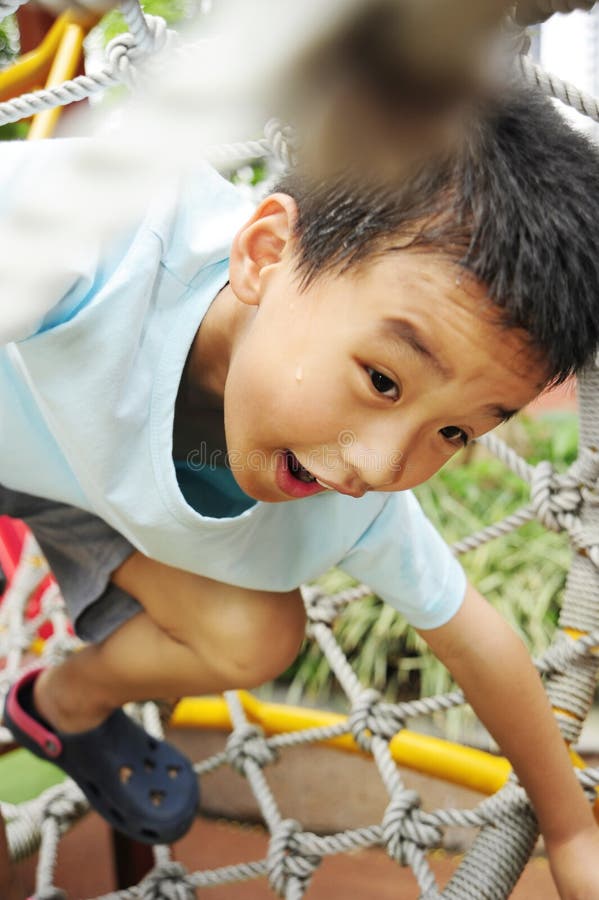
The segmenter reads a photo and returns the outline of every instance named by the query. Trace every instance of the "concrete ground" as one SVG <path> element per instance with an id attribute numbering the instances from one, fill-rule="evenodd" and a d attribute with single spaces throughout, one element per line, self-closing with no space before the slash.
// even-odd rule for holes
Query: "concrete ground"
<path id="1" fill-rule="evenodd" d="M 306 894 L 307 900 L 418 900 L 418 889 L 410 872 L 395 865 L 382 850 L 374 849 L 326 859 L 316 874 Z M 60 841 L 57 884 L 67 891 L 69 900 L 80 900 L 105 894 L 115 889 L 109 828 L 97 815 L 91 814 Z M 198 820 L 189 835 L 176 846 L 176 857 L 191 871 L 265 858 L 268 838 L 262 828 L 212 820 Z M 558 900 L 546 861 L 537 857 L 530 863 L 512 895 L 512 900 Z M 206 889 L 200 894 L 208 900 L 271 900 L 275 897 L 264 878 L 253 881 Z M 460 860 L 460 856 L 442 855 L 431 858 L 432 867 L 441 887 L 448 881 Z M 34 859 L 18 865 L 22 900 L 33 891 Z"/>

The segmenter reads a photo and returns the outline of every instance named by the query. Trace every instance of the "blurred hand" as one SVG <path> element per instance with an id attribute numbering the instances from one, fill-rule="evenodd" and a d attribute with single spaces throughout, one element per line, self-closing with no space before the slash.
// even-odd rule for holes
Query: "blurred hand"
<path id="1" fill-rule="evenodd" d="M 576 9 L 589 10 L 594 6 L 595 0 L 519 0 L 516 10 L 516 22 L 524 26 L 545 21 L 552 15 L 558 12 L 567 13 Z"/>

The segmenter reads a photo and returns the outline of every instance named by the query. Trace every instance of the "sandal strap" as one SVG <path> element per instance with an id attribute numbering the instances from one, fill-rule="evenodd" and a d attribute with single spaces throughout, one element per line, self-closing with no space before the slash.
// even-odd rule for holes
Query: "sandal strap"
<path id="1" fill-rule="evenodd" d="M 53 759 L 59 757 L 63 750 L 63 745 L 57 734 L 48 728 L 41 722 L 30 715 L 20 706 L 18 698 L 20 690 L 25 686 L 36 679 L 43 670 L 42 666 L 26 671 L 16 683 L 13 690 L 9 693 L 6 703 L 6 710 L 13 721 L 31 740 L 37 744 L 45 755 Z"/>

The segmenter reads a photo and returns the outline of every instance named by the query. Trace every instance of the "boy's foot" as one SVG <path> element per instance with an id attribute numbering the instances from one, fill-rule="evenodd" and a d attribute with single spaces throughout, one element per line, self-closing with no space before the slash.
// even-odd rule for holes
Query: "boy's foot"
<path id="1" fill-rule="evenodd" d="M 135 723 L 120 709 L 113 712 L 97 727 L 79 733 L 65 733 L 53 728 L 38 714 L 33 701 L 33 686 L 42 669 L 26 672 L 12 687 L 7 696 L 3 720 L 20 744 L 38 756 L 56 764 L 77 783 L 91 804 L 114 828 L 143 843 L 172 843 L 188 831 L 195 816 L 199 800 L 197 778 L 189 761 L 175 748 L 166 742 L 154 739 Z"/>
<path id="2" fill-rule="evenodd" d="M 83 732 L 95 728 L 105 721 L 118 705 L 114 700 L 109 701 L 99 697 L 96 684 L 82 683 L 70 673 L 65 674 L 63 666 L 44 668 L 35 679 L 33 683 L 32 703 L 37 718 L 45 722 L 52 731 L 68 734 Z"/>

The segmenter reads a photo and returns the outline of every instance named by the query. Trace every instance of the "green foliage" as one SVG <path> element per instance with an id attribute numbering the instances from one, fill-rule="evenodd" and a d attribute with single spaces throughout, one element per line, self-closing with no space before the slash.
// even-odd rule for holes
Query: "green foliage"
<path id="1" fill-rule="evenodd" d="M 0 757 L 0 800 L 7 803 L 16 804 L 37 798 L 43 791 L 52 786 L 63 782 L 66 776 L 62 771 L 52 764 L 36 757 L 26 749 L 16 749 Z"/>
<path id="2" fill-rule="evenodd" d="M 0 69 L 6 67 L 12 63 L 19 51 L 19 32 L 15 16 L 10 16 L 0 21 Z"/>
<path id="3" fill-rule="evenodd" d="M 9 16 L 0 22 L 0 70 L 9 67 L 19 53 L 19 30 L 15 16 Z M 16 122 L 0 126 L 0 140 L 9 140 L 22 139 L 26 137 L 29 127 L 28 122 Z"/>
<path id="4" fill-rule="evenodd" d="M 92 47 L 96 50 L 106 47 L 114 37 L 129 31 L 124 17 L 118 9 L 112 9 L 102 18 L 87 38 L 88 50 Z M 190 15 L 194 0 L 141 0 L 141 6 L 147 14 L 158 16 L 164 19 L 169 27 L 172 27 Z M 128 93 L 128 88 L 123 85 L 118 85 L 105 92 L 102 98 L 103 103 L 114 104 L 124 99 Z"/>
<path id="5" fill-rule="evenodd" d="M 29 123 L 21 121 L 15 122 L 0 126 L 0 140 L 11 140 L 24 139 L 27 135 L 29 128 Z"/>
<path id="6" fill-rule="evenodd" d="M 168 25 L 172 26 L 183 19 L 187 12 L 189 4 L 186 0 L 144 0 L 141 5 L 146 13 L 164 18 Z M 103 36 L 103 40 L 106 45 L 116 36 L 128 30 L 124 17 L 118 10 L 112 10 L 102 18 L 98 26 Z"/>
<path id="7" fill-rule="evenodd" d="M 555 627 L 570 556 L 567 536 L 546 531 L 538 522 L 531 522 L 516 531 L 466 554 L 461 558 L 468 577 L 523 637 L 534 655 L 541 653 L 549 643 Z M 442 692 L 453 686 L 446 670 L 398 613 L 373 596 L 349 605 L 335 625 L 336 636 L 362 682 L 378 689 L 390 700 Z M 425 512 L 450 544 L 510 514 L 528 502 L 528 486 L 479 446 L 452 462 L 416 492 Z M 556 414 L 537 420 L 518 419 L 502 427 L 500 435 L 530 462 L 549 460 L 561 471 L 576 458 L 578 434 L 576 416 L 569 414 Z M 286 674 L 291 702 L 302 693 L 318 697 L 319 702 L 330 700 L 336 689 L 335 680 L 317 646 L 308 642 L 295 665 Z M 331 594 L 355 583 L 343 573 L 334 569 L 318 581 Z"/>
<path id="8" fill-rule="evenodd" d="M 257 160 L 250 165 L 244 166 L 243 169 L 232 173 L 231 180 L 234 184 L 247 184 L 255 186 L 262 182 L 266 176 L 267 172 L 266 162 L 263 160 Z"/>

